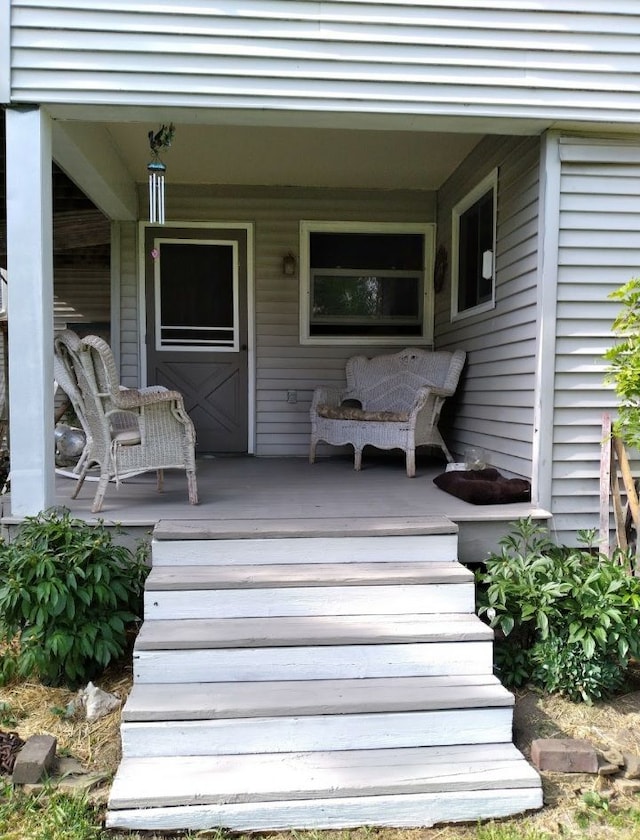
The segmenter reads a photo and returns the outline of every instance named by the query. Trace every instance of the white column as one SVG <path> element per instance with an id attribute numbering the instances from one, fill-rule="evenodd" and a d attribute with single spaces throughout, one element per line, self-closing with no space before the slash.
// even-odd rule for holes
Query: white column
<path id="1" fill-rule="evenodd" d="M 37 107 L 19 107 L 6 110 L 7 257 L 8 263 L 10 455 L 11 461 L 11 512 L 13 516 L 34 515 L 54 504 L 53 297 L 51 146 L 51 120 Z"/>

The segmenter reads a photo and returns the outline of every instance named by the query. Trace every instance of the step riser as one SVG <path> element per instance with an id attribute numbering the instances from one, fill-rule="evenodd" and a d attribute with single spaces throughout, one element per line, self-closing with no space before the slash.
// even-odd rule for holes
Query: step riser
<path id="1" fill-rule="evenodd" d="M 281 648 L 142 651 L 134 653 L 134 679 L 142 683 L 223 682 L 246 681 L 332 679 L 403 676 L 490 675 L 493 669 L 492 642 L 488 641 L 425 643 L 394 645 L 358 645 Z"/>
<path id="2" fill-rule="evenodd" d="M 265 718 L 185 722 L 139 723 L 125 723 L 122 727 L 122 752 L 128 757 L 247 755 L 262 753 L 308 752 L 333 750 L 382 749 L 510 742 L 512 735 L 512 709 L 475 709 L 429 712 Z"/>
<path id="3" fill-rule="evenodd" d="M 473 613 L 475 608 L 475 594 L 473 584 L 434 584 L 424 585 L 317 587 L 233 590 L 151 591 L 145 592 L 144 615 L 146 620 L 286 616 L 347 615 L 426 613 Z"/>
<path id="4" fill-rule="evenodd" d="M 487 791 L 477 790 L 459 792 L 360 797 L 344 799 L 321 799 L 289 802 L 243 803 L 236 805 L 182 806 L 149 810 L 144 808 L 109 812 L 106 823 L 107 828 L 139 830 L 173 831 L 182 829 L 199 830 L 223 827 L 238 831 L 275 831 L 291 829 L 325 829 L 367 826 L 416 827 L 452 822 L 474 822 L 485 819 L 496 819 L 543 807 L 542 791 L 539 785 L 523 789 L 507 788 Z"/>
<path id="5" fill-rule="evenodd" d="M 177 541 L 154 540 L 152 544 L 153 565 L 212 565 L 297 564 L 338 562 L 342 558 L 348 558 L 349 563 L 366 562 L 400 562 L 457 561 L 457 534 L 417 536 L 336 537 L 228 540 L 193 540 Z"/>

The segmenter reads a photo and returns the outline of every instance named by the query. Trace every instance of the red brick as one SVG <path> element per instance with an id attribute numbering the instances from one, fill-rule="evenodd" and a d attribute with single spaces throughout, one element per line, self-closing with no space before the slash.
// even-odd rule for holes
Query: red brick
<path id="1" fill-rule="evenodd" d="M 569 773 L 591 773 L 596 774 L 598 770 L 598 759 L 596 751 L 590 743 L 584 740 L 568 739 L 537 739 L 532 742 L 531 751 L 531 759 L 534 765 L 540 770 L 546 770 Z"/>

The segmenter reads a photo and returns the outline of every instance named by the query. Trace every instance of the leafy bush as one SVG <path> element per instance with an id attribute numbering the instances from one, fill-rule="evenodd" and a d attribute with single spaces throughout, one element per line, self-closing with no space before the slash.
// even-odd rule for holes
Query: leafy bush
<path id="1" fill-rule="evenodd" d="M 110 662 L 124 653 L 128 626 L 141 612 L 141 598 L 148 569 L 144 561 L 146 546 L 140 544 L 134 555 L 127 547 L 114 544 L 111 535 L 102 522 L 94 526 L 72 518 L 67 510 L 61 513 L 52 510 L 25 519 L 12 542 L 0 544 L 0 635 L 7 645 L 0 666 L 0 679 L 5 681 L 15 676 L 35 675 L 48 684 L 67 684 L 74 687 L 98 675 Z"/>
<path id="2" fill-rule="evenodd" d="M 634 278 L 609 295 L 610 299 L 619 301 L 623 307 L 614 321 L 611 330 L 620 340 L 605 353 L 604 357 L 610 364 L 605 380 L 614 384 L 616 393 L 621 402 L 615 426 L 615 431 L 627 445 L 638 448 L 640 444 L 640 278 Z"/>
<path id="3" fill-rule="evenodd" d="M 640 580 L 628 574 L 628 557 L 620 551 L 611 559 L 592 549 L 593 532 L 578 534 L 583 547 L 558 546 L 551 541 L 545 527 L 527 519 L 517 522 L 513 531 L 500 541 L 501 550 L 487 559 L 485 570 L 479 573 L 479 614 L 486 616 L 497 631 L 496 664 L 505 683 L 514 687 L 530 681 L 552 692 L 560 692 L 573 699 L 588 702 L 611 695 L 622 683 L 631 656 L 636 657 L 640 651 Z"/>

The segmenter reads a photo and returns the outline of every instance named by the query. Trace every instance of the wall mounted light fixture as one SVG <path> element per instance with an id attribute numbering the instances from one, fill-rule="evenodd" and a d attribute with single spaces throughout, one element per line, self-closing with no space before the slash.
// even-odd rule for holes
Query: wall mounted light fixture
<path id="1" fill-rule="evenodd" d="M 282 263 L 282 271 L 283 275 L 290 276 L 295 275 L 296 271 L 297 263 L 296 258 L 290 250 L 283 258 Z"/>

